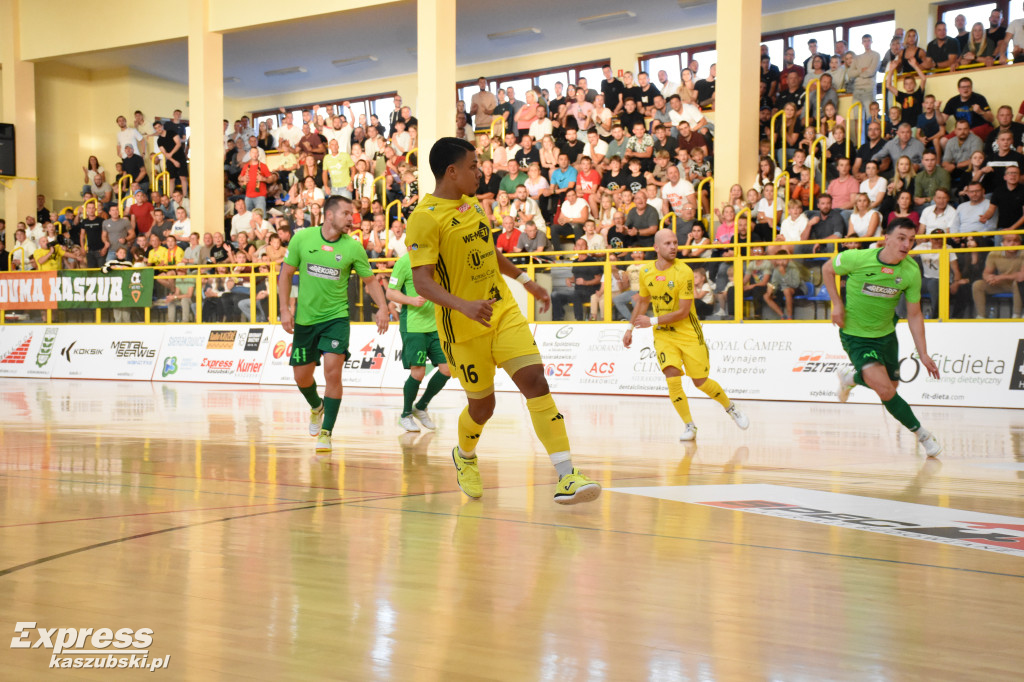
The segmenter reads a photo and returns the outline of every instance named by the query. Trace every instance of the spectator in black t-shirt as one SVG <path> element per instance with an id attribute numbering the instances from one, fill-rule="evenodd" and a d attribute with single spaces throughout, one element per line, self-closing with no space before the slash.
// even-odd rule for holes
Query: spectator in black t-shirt
<path id="1" fill-rule="evenodd" d="M 496 92 L 497 104 L 492 113 L 493 118 L 502 117 L 505 119 L 505 130 L 508 131 L 512 129 L 512 123 L 511 119 L 513 114 L 513 107 L 506 99 L 505 89 L 498 88 Z"/>
<path id="2" fill-rule="evenodd" d="M 605 65 L 602 70 L 604 77 L 600 85 L 601 92 L 605 97 L 605 105 L 612 110 L 613 116 L 621 110 L 622 106 L 621 98 L 623 90 L 623 84 L 618 79 L 614 77 L 612 69 L 609 65 Z"/>
<path id="3" fill-rule="evenodd" d="M 903 92 L 895 85 L 895 61 L 891 65 L 885 76 L 885 86 L 893 95 L 896 102 L 902 109 L 900 123 L 907 123 L 912 126 L 916 125 L 918 118 L 922 112 L 925 85 L 927 78 L 915 61 L 913 65 L 915 70 L 921 79 L 920 86 L 913 75 L 904 76 L 903 83 Z"/>
<path id="4" fill-rule="evenodd" d="M 142 189 L 148 191 L 150 181 L 145 166 L 143 158 L 136 153 L 132 145 L 125 145 L 124 150 L 125 155 L 121 161 L 124 173 L 129 174 L 132 178 L 134 183 L 138 183 Z"/>
<path id="5" fill-rule="evenodd" d="M 946 24 L 940 21 L 935 24 L 935 39 L 928 44 L 926 52 L 926 59 L 922 67 L 926 69 L 940 69 L 947 68 L 954 70 L 961 54 L 961 46 L 958 40 L 947 36 Z"/>
<path id="6" fill-rule="evenodd" d="M 946 102 L 939 117 L 939 126 L 945 126 L 949 117 L 953 117 L 957 121 L 965 119 L 968 123 L 972 132 L 984 141 L 992 130 L 992 124 L 995 120 L 986 98 L 982 95 L 973 91 L 973 83 L 970 78 L 964 77 L 958 81 L 959 96 L 952 98 Z M 954 136 L 955 132 L 947 135 L 939 141 L 940 147 L 944 150 L 947 141 Z"/>
<path id="7" fill-rule="evenodd" d="M 575 128 L 565 128 L 565 140 L 558 145 L 559 150 L 563 153 L 567 155 L 570 164 L 575 164 L 578 157 L 582 154 L 585 144 L 577 138 L 578 132 Z"/>
<path id="8" fill-rule="evenodd" d="M 765 84 L 766 88 L 764 95 L 774 100 L 777 90 L 780 73 L 778 67 L 771 64 L 770 57 L 766 54 L 762 54 L 760 64 L 761 68 L 760 77 L 760 81 Z"/>
<path id="9" fill-rule="evenodd" d="M 527 134 L 522 136 L 521 145 L 515 156 L 516 160 L 522 168 L 527 168 L 534 163 L 540 165 L 541 161 L 539 151 L 534 145 L 532 137 Z"/>
<path id="10" fill-rule="evenodd" d="M 884 148 L 886 141 L 882 139 L 880 123 L 872 121 L 867 127 L 867 141 L 857 148 L 853 161 L 852 173 L 859 181 L 863 181 L 866 177 L 865 169 L 867 162 L 872 160 Z M 886 172 L 891 170 L 891 159 L 887 156 L 880 160 L 880 172 L 888 178 L 891 174 Z"/>
<path id="11" fill-rule="evenodd" d="M 1013 121 L 1013 110 L 1010 106 L 1004 105 L 999 107 L 996 114 L 996 126 L 985 141 L 986 152 L 990 151 L 994 153 L 998 150 L 997 139 L 999 134 L 1004 131 L 1011 132 L 1011 147 L 1019 151 L 1024 151 L 1024 123 Z"/>
<path id="12" fill-rule="evenodd" d="M 572 268 L 572 277 L 567 279 L 566 284 L 572 289 L 568 290 L 556 290 L 552 296 L 552 319 L 557 321 L 564 320 L 564 308 L 567 303 L 571 303 L 574 307 L 575 317 L 578 322 L 586 319 L 584 305 L 590 302 L 591 296 L 599 290 L 604 267 L 598 263 L 594 257 L 586 252 L 588 248 L 587 241 L 581 238 L 576 241 L 574 249 L 581 252 Z"/>
<path id="13" fill-rule="evenodd" d="M 1016 166 L 1011 166 L 1004 169 L 1004 179 L 1002 184 L 996 186 L 991 195 L 991 205 L 986 213 L 981 216 L 981 222 L 987 222 L 992 216 L 993 211 L 998 213 L 997 229 L 1004 230 L 1017 230 L 1024 226 L 1024 186 L 1020 185 L 1021 169 Z"/>
<path id="14" fill-rule="evenodd" d="M 713 106 L 716 86 L 716 64 L 711 64 L 708 78 L 699 80 L 695 85 L 698 100 L 697 104 L 700 106 Z"/>
<path id="15" fill-rule="evenodd" d="M 997 151 L 993 153 L 986 149 L 986 173 L 991 175 L 991 187 L 997 187 L 1003 184 L 1005 171 L 1011 167 L 1024 168 L 1024 156 L 1012 148 L 1012 132 L 1004 131 L 997 136 Z"/>
<path id="16" fill-rule="evenodd" d="M 500 177 L 493 173 L 493 164 L 491 160 L 485 160 L 480 164 L 481 172 L 481 176 L 478 186 L 476 197 L 480 202 L 485 214 L 489 219 L 492 214 L 492 205 L 495 200 L 500 187 Z"/>
<path id="17" fill-rule="evenodd" d="M 623 84 L 621 94 L 623 102 L 628 98 L 633 99 L 635 105 L 640 101 L 640 94 L 641 88 L 633 81 L 633 75 L 631 71 L 626 71 L 623 75 Z M 623 104 L 623 110 L 625 107 Z"/>
<path id="18" fill-rule="evenodd" d="M 624 131 L 632 131 L 634 124 L 638 122 L 645 124 L 644 115 L 638 110 L 636 101 L 628 94 L 624 94 L 623 107 L 618 116 L 620 123 Z"/>

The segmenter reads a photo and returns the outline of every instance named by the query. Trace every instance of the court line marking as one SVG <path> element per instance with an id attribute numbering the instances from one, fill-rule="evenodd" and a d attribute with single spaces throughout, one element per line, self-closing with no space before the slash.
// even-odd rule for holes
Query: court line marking
<path id="1" fill-rule="evenodd" d="M 483 516 L 473 516 L 478 519 L 527 525 L 659 538 L 702 543 L 761 549 L 794 553 L 938 569 L 1014 578 L 1024 578 L 1024 575 L 1013 574 L 967 568 L 929 564 L 855 555 L 838 554 L 825 552 L 709 539 L 684 537 L 606 528 L 601 528 Z M 355 501 L 348 503 L 341 501 L 332 501 L 274 510 L 208 520 L 114 539 L 77 548 L 0 570 L 0 578 L 22 570 L 70 556 L 124 542 L 207 525 L 282 513 L 338 506 L 347 506 L 378 511 L 422 514 L 435 516 L 460 517 L 457 513 L 374 506 Z M 374 499 L 374 502 L 397 499 L 407 499 L 445 493 L 425 492 Z M 462 495 L 461 491 L 452 494 Z"/>
<path id="2" fill-rule="evenodd" d="M 296 503 L 306 502 L 307 500 L 279 497 L 271 497 L 260 495 L 250 495 L 246 493 L 236 493 L 190 489 L 179 489 L 163 487 L 114 483 L 113 485 L 108 480 L 98 481 L 85 481 L 70 479 L 36 477 L 18 476 L 13 476 L 9 474 L 0 474 L 0 478 L 6 478 L 16 480 L 26 480 L 43 481 L 55 483 L 75 483 L 89 485 L 112 485 L 116 487 L 125 487 L 135 489 L 147 489 L 183 493 L 194 493 L 233 496 L 242 496 Z"/>

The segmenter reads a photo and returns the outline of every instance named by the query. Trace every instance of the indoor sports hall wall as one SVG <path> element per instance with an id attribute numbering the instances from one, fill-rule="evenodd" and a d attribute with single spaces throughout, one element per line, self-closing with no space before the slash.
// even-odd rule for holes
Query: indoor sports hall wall
<path id="1" fill-rule="evenodd" d="M 290 385 L 293 379 L 288 363 L 292 337 L 276 325 L 112 325 L 9 325 L 0 327 L 0 377 L 51 379 L 98 379 L 243 384 Z M 781 323 L 766 325 L 718 324 L 706 328 L 714 376 L 730 395 L 743 399 L 831 402 L 835 400 L 835 371 L 849 363 L 834 329 L 825 325 Z M 907 325 L 900 325 L 902 395 L 914 405 L 1024 408 L 1024 327 L 1014 323 L 942 323 L 927 326 L 929 352 L 938 364 L 943 378 L 937 382 L 926 375 L 916 357 Z M 621 347 L 624 324 L 540 324 L 534 330 L 553 392 L 661 396 L 667 391 L 654 354 L 650 330 L 637 331 L 632 350 Z M 349 358 L 343 374 L 346 387 L 400 389 L 407 375 L 400 362 L 401 342 L 396 326 L 380 336 L 372 324 L 353 324 Z M 878 402 L 867 390 L 852 393 L 853 402 Z M 513 390 L 510 379 L 499 371 L 496 389 Z M 684 382 L 689 397 L 704 398 L 689 382 Z M 450 382 L 445 390 L 458 390 L 458 382 Z"/>

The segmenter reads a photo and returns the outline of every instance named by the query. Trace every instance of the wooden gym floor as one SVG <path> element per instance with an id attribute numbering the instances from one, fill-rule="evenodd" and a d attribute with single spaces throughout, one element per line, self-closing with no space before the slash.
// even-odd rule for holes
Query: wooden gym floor
<path id="1" fill-rule="evenodd" d="M 745 401 L 752 428 L 741 433 L 715 403 L 691 400 L 700 431 L 696 446 L 677 442 L 682 427 L 666 399 L 556 395 L 566 419 L 578 465 L 608 489 L 596 503 L 567 508 L 552 503 L 554 471 L 530 427 L 523 401 L 504 393 L 479 446 L 486 495 L 472 503 L 457 488 L 449 455 L 463 398 L 458 391 L 443 391 L 432 406 L 439 432 L 403 435 L 396 424 L 400 394 L 349 391 L 342 405 L 333 457 L 314 457 L 303 399 L 292 389 L 144 383 L 1 380 L 0 390 L 0 604 L 8 637 L 25 621 L 47 628 L 151 628 L 150 657 L 170 656 L 153 679 L 198 680 L 1020 680 L 1024 656 L 1024 527 L 999 520 L 1000 541 L 933 542 L 934 535 L 876 533 L 877 528 L 939 526 L 962 511 L 1024 520 L 1024 411 L 918 408 L 918 414 L 946 445 L 940 461 L 927 461 L 879 406 Z M 127 679 L 139 671 L 52 670 L 46 648 L 13 649 L 0 643 L 0 680 Z M 721 501 L 795 499 L 796 514 L 751 513 Z M 870 517 L 869 530 L 842 524 Z"/>

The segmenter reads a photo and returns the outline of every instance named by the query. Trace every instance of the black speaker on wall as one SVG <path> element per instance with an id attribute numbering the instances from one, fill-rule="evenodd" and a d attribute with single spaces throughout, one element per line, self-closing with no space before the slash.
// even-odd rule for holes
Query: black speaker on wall
<path id="1" fill-rule="evenodd" d="M 13 124 L 0 123 L 0 176 L 16 176 L 15 150 L 15 132 Z"/>

